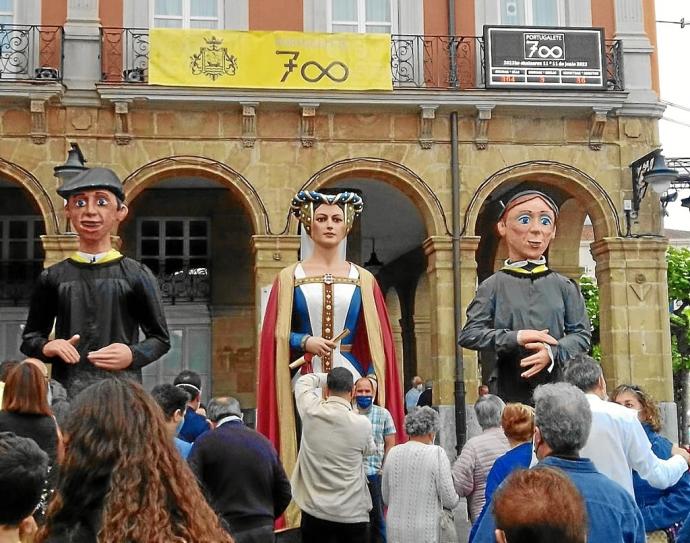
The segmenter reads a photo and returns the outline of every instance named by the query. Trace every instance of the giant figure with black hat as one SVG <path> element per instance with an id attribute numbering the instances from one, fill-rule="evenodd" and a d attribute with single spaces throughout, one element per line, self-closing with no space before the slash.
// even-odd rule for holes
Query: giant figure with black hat
<path id="1" fill-rule="evenodd" d="M 128 214 L 122 183 L 113 171 L 103 168 L 93 168 L 84 171 L 63 185 L 57 192 L 66 200 L 65 212 L 78 236 L 80 249 L 72 256 L 44 270 L 38 279 L 32 297 L 21 349 L 27 356 L 39 358 L 52 364 L 52 376 L 66 387 L 71 397 L 93 382 L 112 375 L 127 376 L 140 381 L 142 368 L 164 355 L 170 348 L 169 335 L 156 279 L 146 266 L 119 253 L 111 244 L 111 232 Z M 55 339 L 48 339 L 55 326 Z M 140 341 L 140 329 L 145 338 Z"/>
<path id="2" fill-rule="evenodd" d="M 466 323 L 459 337 L 460 345 L 469 349 L 495 352 L 497 359 L 497 394 L 507 402 L 532 403 L 532 392 L 537 385 L 559 380 L 564 366 L 575 354 L 587 352 L 591 339 L 591 331 L 583 299 L 578 286 L 574 281 L 549 269 L 544 256 L 551 241 L 555 236 L 559 208 L 550 197 L 540 191 L 528 190 L 517 193 L 506 201 L 498 218 L 497 229 L 499 235 L 505 238 L 509 256 L 502 268 L 481 283 L 474 299 L 468 307 Z"/>

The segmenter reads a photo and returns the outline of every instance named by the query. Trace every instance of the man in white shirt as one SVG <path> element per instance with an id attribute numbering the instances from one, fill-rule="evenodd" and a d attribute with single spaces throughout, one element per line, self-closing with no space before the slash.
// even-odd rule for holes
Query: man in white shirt
<path id="1" fill-rule="evenodd" d="M 321 543 L 325 541 L 355 543 L 367 543 L 369 534 L 369 511 L 372 507 L 363 461 L 364 457 L 376 453 L 376 448 L 372 436 L 372 426 L 368 419 L 354 412 L 352 407 L 353 377 L 349 370 L 343 367 L 333 368 L 329 374 L 305 374 L 298 379 L 295 386 L 295 398 L 302 425 L 301 443 L 296 465 L 291 481 L 294 500 L 302 511 L 301 531 L 303 543 Z M 325 400 L 321 399 L 320 388 L 325 385 Z"/>
<path id="2" fill-rule="evenodd" d="M 634 496 L 632 477 L 632 470 L 636 471 L 654 487 L 664 489 L 674 485 L 688 468 L 690 455 L 684 450 L 674 445 L 672 458 L 665 460 L 660 459 L 652 452 L 650 443 L 634 411 L 607 400 L 606 385 L 601 367 L 595 360 L 586 355 L 580 355 L 569 362 L 564 378 L 568 382 L 578 387 L 585 393 L 592 412 L 592 426 L 586 445 L 581 450 L 581 455 L 591 459 L 599 471 L 618 483 Z"/>

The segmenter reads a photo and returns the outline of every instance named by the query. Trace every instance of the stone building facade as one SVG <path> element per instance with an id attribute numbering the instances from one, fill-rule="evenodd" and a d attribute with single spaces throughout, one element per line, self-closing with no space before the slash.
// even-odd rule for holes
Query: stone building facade
<path id="1" fill-rule="evenodd" d="M 499 196 L 525 182 L 546 190 L 563 204 L 559 227 L 549 255 L 551 266 L 574 278 L 580 275 L 578 252 L 583 224 L 589 215 L 595 236 L 591 248 L 601 292 L 603 365 L 610 384 L 633 382 L 645 386 L 659 400 L 673 400 L 664 252 L 659 204 L 648 195 L 632 231 L 640 237 L 626 236 L 624 201 L 632 198 L 629 163 L 658 146 L 657 121 L 664 110 L 658 99 L 653 0 L 555 0 L 548 13 L 538 0 L 456 0 L 452 18 L 447 0 L 359 0 L 351 3 L 356 17 L 347 27 L 327 0 L 210 0 L 198 18 L 189 0 L 180 0 L 181 12 L 161 13 L 154 0 L 11 0 L 0 31 L 31 24 L 24 69 L 8 70 L 11 45 L 2 45 L 0 79 L 0 227 L 2 282 L 0 289 L 0 355 L 15 356 L 31 281 L 42 264 L 53 264 L 74 250 L 74 239 L 68 232 L 52 168 L 64 163 L 70 143 L 77 142 L 89 164 L 113 168 L 124 181 L 131 215 L 118 233 L 124 253 L 145 261 L 160 277 L 173 339 L 173 351 L 147 373 L 147 384 L 169 379 L 184 367 L 202 373 L 209 392 L 236 395 L 247 408 L 255 403 L 257 333 L 266 289 L 279 269 L 298 259 L 297 225 L 289 215 L 289 202 L 296 190 L 338 186 L 361 190 L 368 208 L 349 240 L 350 259 L 363 264 L 374 250 L 385 266 L 377 273 L 386 293 L 405 381 L 417 373 L 435 381 L 434 400 L 449 425 L 453 425 L 457 325 L 454 304 L 454 268 L 460 271 L 460 304 L 464 311 L 481 279 L 491 273 L 505 252 L 493 232 L 493 205 Z M 159 24 L 249 30 L 333 31 L 369 29 L 368 5 L 380 30 L 390 31 L 395 61 L 404 62 L 397 44 L 407 44 L 415 74 L 405 80 L 394 65 L 392 92 L 289 91 L 163 87 L 146 83 L 147 29 Z M 483 24 L 503 24 L 604 28 L 610 77 L 607 90 L 509 90 L 484 88 L 481 53 Z M 481 375 L 476 352 L 463 352 L 466 403 L 473 404 Z M 454 217 L 451 159 L 456 141 L 459 213 Z M 449 79 L 448 43 L 455 43 L 457 83 Z M 459 234 L 459 260 L 453 261 L 453 226 Z M 456 436 L 448 431 L 444 443 L 451 447 Z M 457 141 L 451 139 L 457 114 Z"/>

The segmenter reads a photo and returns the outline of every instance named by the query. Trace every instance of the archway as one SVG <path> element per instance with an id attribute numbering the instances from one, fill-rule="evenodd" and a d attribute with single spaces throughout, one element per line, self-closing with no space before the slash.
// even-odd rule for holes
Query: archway
<path id="1" fill-rule="evenodd" d="M 551 267 L 577 281 L 581 274 L 579 258 L 580 241 L 585 220 L 589 215 L 593 227 L 595 240 L 620 236 L 620 223 L 616 208 L 608 194 L 597 181 L 577 168 L 565 164 L 549 161 L 532 161 L 509 166 L 493 174 L 481 184 L 470 201 L 465 214 L 463 234 L 468 241 L 475 240 L 476 253 L 465 252 L 463 258 L 476 258 L 477 270 L 476 277 L 463 277 L 463 284 L 480 282 L 493 273 L 507 256 L 504 245 L 495 232 L 495 223 L 500 211 L 500 201 L 521 190 L 538 189 L 550 195 L 559 206 L 561 211 L 557 225 L 556 237 L 549 248 L 548 258 Z M 484 352 L 481 356 L 483 382 L 487 382 L 493 367 L 493 354 Z M 463 299 L 464 306 L 470 303 L 471 299 Z M 467 243 L 469 249 L 473 243 Z"/>
<path id="2" fill-rule="evenodd" d="M 255 322 L 253 258 L 251 246 L 252 234 L 268 232 L 267 214 L 262 202 L 248 181 L 225 165 L 198 157 L 170 157 L 147 165 L 128 176 L 125 182 L 130 215 L 122 227 L 123 250 L 152 268 L 160 282 L 172 341 L 172 350 L 152 368 L 145 371 L 145 383 L 170 382 L 181 369 L 192 369 L 202 376 L 204 399 L 221 394 L 236 396 L 246 409 L 253 407 L 255 400 Z"/>
<path id="3" fill-rule="evenodd" d="M 12 358 L 20 358 L 21 330 L 27 316 L 30 297 L 36 278 L 43 268 L 45 256 L 41 236 L 47 233 L 56 233 L 58 224 L 54 208 L 49 196 L 35 177 L 21 167 L 0 158 L 0 339 L 0 360 Z"/>

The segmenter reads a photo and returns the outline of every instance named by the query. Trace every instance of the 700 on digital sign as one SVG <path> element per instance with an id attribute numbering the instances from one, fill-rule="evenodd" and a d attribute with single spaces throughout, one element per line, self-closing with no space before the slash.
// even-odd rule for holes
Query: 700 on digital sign
<path id="1" fill-rule="evenodd" d="M 500 27 L 488 27 L 484 28 L 486 77 L 486 87 L 537 88 L 573 88 L 600 89 L 605 88 L 605 73 L 603 45 L 603 31 L 599 29 L 548 28 Z"/>

